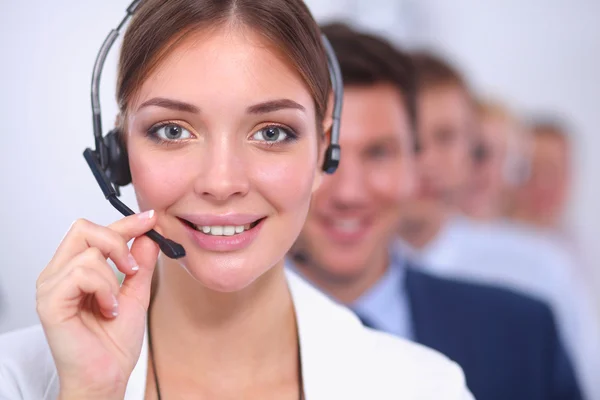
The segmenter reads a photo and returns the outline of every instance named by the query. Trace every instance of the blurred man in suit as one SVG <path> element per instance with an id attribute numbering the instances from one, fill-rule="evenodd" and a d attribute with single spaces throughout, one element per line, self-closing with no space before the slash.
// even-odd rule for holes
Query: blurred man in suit
<path id="1" fill-rule="evenodd" d="M 419 111 L 418 119 L 420 148 L 418 167 L 419 173 L 417 196 L 403 206 L 399 232 L 405 242 L 409 244 L 411 253 L 425 269 L 440 276 L 464 279 L 476 282 L 501 285 L 542 300 L 548 304 L 556 317 L 558 332 L 573 363 L 575 372 L 584 392 L 591 399 L 600 399 L 600 382 L 597 378 L 600 367 L 600 326 L 590 290 L 581 276 L 576 261 L 564 247 L 560 246 L 548 235 L 527 225 L 504 220 L 476 221 L 465 216 L 460 209 L 469 193 L 471 179 L 477 167 L 473 162 L 479 155 L 477 114 L 470 85 L 457 69 L 441 57 L 424 52 L 412 56 L 416 71 L 418 90 L 417 100 Z"/>
<path id="2" fill-rule="evenodd" d="M 413 195 L 416 178 L 416 98 L 415 73 L 410 58 L 380 38 L 357 32 L 346 26 L 337 24 L 324 27 L 324 32 L 331 41 L 340 61 L 345 88 L 341 130 L 342 161 L 336 173 L 326 177 L 314 197 L 305 227 L 289 256 L 288 265 L 330 296 L 353 309 L 366 325 L 415 341 L 438 350 L 459 363 L 464 370 L 469 387 L 478 400 L 519 400 L 580 399 L 579 390 L 569 361 L 557 336 L 552 313 L 545 304 L 507 290 L 435 277 L 424 272 L 409 259 L 398 244 L 395 233 L 402 206 Z"/>

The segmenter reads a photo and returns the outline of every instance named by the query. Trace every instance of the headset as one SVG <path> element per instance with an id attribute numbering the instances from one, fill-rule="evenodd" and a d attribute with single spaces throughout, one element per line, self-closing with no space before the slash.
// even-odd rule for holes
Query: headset
<path id="1" fill-rule="evenodd" d="M 133 15 L 140 4 L 142 0 L 134 0 L 127 9 L 125 16 L 117 27 L 108 34 L 97 56 L 93 70 L 91 88 L 91 98 L 95 149 L 86 148 L 83 155 L 106 199 L 120 212 L 126 217 L 135 213 L 119 199 L 120 193 L 119 188 L 131 183 L 131 175 L 127 153 L 118 127 L 112 130 L 104 137 L 102 132 L 101 113 L 99 90 L 101 74 L 108 53 L 124 26 Z M 321 36 L 327 57 L 329 73 L 334 95 L 334 101 L 330 139 L 322 168 L 325 173 L 333 174 L 339 165 L 341 150 L 339 145 L 340 119 L 342 109 L 343 85 L 341 70 L 333 48 L 325 35 Z M 185 249 L 179 244 L 164 237 L 153 229 L 145 234 L 159 245 L 162 252 L 169 258 L 178 259 L 185 256 Z"/>

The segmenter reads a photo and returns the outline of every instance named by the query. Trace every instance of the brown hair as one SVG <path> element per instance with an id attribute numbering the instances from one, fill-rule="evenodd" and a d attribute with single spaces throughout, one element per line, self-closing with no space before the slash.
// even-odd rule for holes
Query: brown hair
<path id="1" fill-rule="evenodd" d="M 144 0 L 137 10 L 124 36 L 118 70 L 117 99 L 121 114 L 126 114 L 127 106 L 143 82 L 178 43 L 194 31 L 222 25 L 239 23 L 254 29 L 269 41 L 291 62 L 307 85 L 314 100 L 319 130 L 327 109 L 327 102 L 331 87 L 328 70 L 326 54 L 321 40 L 319 28 L 303 0 Z"/>
<path id="2" fill-rule="evenodd" d="M 470 96 L 471 91 L 468 84 L 460 72 L 452 65 L 438 56 L 428 52 L 420 51 L 412 54 L 412 59 L 417 71 L 417 81 L 419 89 L 450 85 L 455 85 L 461 88 Z"/>
<path id="3" fill-rule="evenodd" d="M 323 33 L 327 36 L 335 51 L 339 62 L 345 87 L 351 85 L 361 86 L 388 83 L 394 85 L 400 93 L 404 101 L 404 106 L 408 115 L 416 140 L 416 96 L 415 71 L 410 57 L 395 47 L 389 42 L 382 38 L 371 34 L 357 31 L 345 24 L 337 22 L 321 26 Z"/>
<path id="4" fill-rule="evenodd" d="M 558 139 L 568 146 L 570 139 L 569 130 L 565 122 L 558 119 L 559 118 L 545 117 L 538 117 L 531 122 L 530 127 L 531 132 L 534 137 L 547 137 L 555 139 Z"/>

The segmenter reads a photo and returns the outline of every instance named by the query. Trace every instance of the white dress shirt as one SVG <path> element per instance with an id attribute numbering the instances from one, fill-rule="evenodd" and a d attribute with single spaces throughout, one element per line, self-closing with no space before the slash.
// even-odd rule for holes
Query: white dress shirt
<path id="1" fill-rule="evenodd" d="M 450 219 L 434 240 L 421 250 L 412 249 L 412 253 L 428 271 L 444 276 L 505 286 L 545 301 L 553 310 L 563 342 L 571 358 L 580 384 L 588 400 L 600 400 L 600 327 L 590 290 L 580 275 L 580 271 L 568 253 L 549 237 L 524 225 L 508 222 L 482 223 L 457 216 Z"/>
<path id="2" fill-rule="evenodd" d="M 333 302 L 291 271 L 286 271 L 296 313 L 301 352 L 303 382 L 306 400 L 331 400 L 335 399 L 390 400 L 473 400 L 459 366 L 435 351 L 414 343 L 363 327 L 358 319 L 347 309 Z M 58 398 L 59 386 L 55 366 L 41 326 L 36 326 L 0 336 L 0 400 L 48 400 Z M 148 347 L 145 339 L 140 357 L 128 381 L 125 400 L 141 400 L 145 397 L 148 357 Z"/>

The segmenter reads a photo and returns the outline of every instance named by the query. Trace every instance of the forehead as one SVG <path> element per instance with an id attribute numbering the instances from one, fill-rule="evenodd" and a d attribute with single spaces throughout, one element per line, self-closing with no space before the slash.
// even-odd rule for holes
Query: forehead
<path id="1" fill-rule="evenodd" d="M 475 111 L 468 96 L 463 89 L 456 85 L 442 85 L 423 88 L 419 95 L 419 109 L 420 121 L 425 127 L 434 124 L 469 123 L 475 116 Z"/>
<path id="2" fill-rule="evenodd" d="M 567 146 L 566 140 L 560 136 L 554 135 L 539 135 L 535 137 L 535 144 L 534 148 L 537 154 L 541 156 L 554 157 L 558 158 L 560 157 L 564 157 L 568 151 Z"/>
<path id="3" fill-rule="evenodd" d="M 401 94 L 397 88 L 389 84 L 379 84 L 370 86 L 348 86 L 344 88 L 344 107 L 342 112 L 340 141 L 342 145 L 364 145 L 379 139 L 393 139 L 401 141 L 410 140 L 411 130 L 408 114 Z"/>
<path id="4" fill-rule="evenodd" d="M 492 114 L 486 113 L 480 116 L 480 128 L 475 131 L 478 137 L 489 143 L 497 145 L 506 145 L 511 135 L 516 135 L 512 131 L 517 128 L 514 123 L 510 120 L 508 118 Z"/>
<path id="5" fill-rule="evenodd" d="M 270 98 L 291 98 L 304 105 L 307 110 L 314 109 L 310 93 L 305 83 L 293 65 L 272 45 L 257 33 L 248 28 L 223 26 L 223 27 L 203 30 L 189 35 L 174 46 L 145 81 L 133 102 L 133 107 L 152 97 L 170 97 L 202 105 L 207 102 L 215 106 L 234 103 L 252 103 Z"/>

